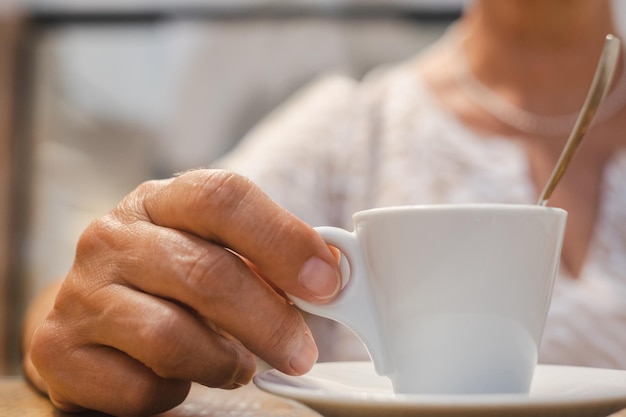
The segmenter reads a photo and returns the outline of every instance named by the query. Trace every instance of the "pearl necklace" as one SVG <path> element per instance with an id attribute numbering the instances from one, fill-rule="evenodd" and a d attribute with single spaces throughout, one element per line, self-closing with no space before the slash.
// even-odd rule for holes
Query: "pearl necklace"
<path id="1" fill-rule="evenodd" d="M 571 131 L 578 117 L 579 112 L 557 115 L 543 115 L 530 112 L 511 103 L 496 93 L 476 78 L 469 67 L 462 45 L 461 38 L 451 39 L 457 46 L 458 65 L 453 72 L 455 81 L 463 93 L 476 105 L 501 122 L 510 126 L 521 132 L 532 135 L 545 136 L 565 136 Z M 606 96 L 595 117 L 593 124 L 601 123 L 609 119 L 619 112 L 626 104 L 626 64 L 623 60 L 622 70 L 619 76 L 617 83 L 611 92 Z M 448 32 L 448 38 L 453 36 L 453 30 Z"/>

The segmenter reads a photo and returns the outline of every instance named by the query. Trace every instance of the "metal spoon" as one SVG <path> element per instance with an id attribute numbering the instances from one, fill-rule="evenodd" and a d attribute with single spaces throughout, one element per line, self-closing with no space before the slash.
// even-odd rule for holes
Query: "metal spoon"
<path id="1" fill-rule="evenodd" d="M 601 102 L 607 93 L 609 89 L 617 64 L 620 51 L 620 42 L 618 38 L 610 34 L 606 36 L 602 53 L 598 63 L 594 77 L 587 96 L 578 118 L 555 167 L 548 181 L 538 199 L 537 204 L 542 206 L 546 205 L 549 198 L 563 175 L 575 152 L 585 135 L 594 117 Z"/>

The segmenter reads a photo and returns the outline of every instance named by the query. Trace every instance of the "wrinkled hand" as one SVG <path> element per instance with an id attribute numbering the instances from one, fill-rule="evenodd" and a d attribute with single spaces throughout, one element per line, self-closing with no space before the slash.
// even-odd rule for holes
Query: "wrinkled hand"
<path id="1" fill-rule="evenodd" d="M 317 350 L 307 327 L 297 310 L 280 295 L 281 290 L 310 301 L 325 302 L 338 292 L 339 281 L 335 257 L 314 230 L 275 204 L 247 179 L 225 171 L 201 170 L 189 172 L 173 179 L 145 183 L 124 199 L 115 210 L 91 224 L 80 237 L 74 264 L 58 292 L 54 306 L 44 322 L 34 331 L 28 354 L 41 379 L 45 382 L 51 401 L 62 410 L 94 409 L 117 415 L 139 415 L 156 413 L 173 407 L 185 399 L 192 380 L 211 387 L 233 388 L 249 382 L 255 370 L 254 354 L 283 372 L 294 375 L 308 371 L 317 358 Z"/>

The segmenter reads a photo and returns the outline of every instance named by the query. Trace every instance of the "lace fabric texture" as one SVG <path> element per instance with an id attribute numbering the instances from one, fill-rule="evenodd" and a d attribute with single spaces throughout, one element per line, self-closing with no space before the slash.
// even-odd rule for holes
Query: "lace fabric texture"
<path id="1" fill-rule="evenodd" d="M 306 89 L 280 108 L 248 136 L 236 150 L 220 161 L 219 165 L 248 176 L 281 205 L 312 225 L 336 225 L 352 231 L 351 214 L 358 210 L 389 205 L 492 202 L 533 204 L 536 193 L 531 180 L 527 156 L 522 145 L 510 139 L 494 136 L 480 136 L 466 127 L 451 114 L 441 107 L 415 69 L 413 59 L 395 66 L 377 70 L 360 83 L 338 76 L 325 78 Z M 578 279 L 572 279 L 563 273 L 559 274 L 540 352 L 540 363 L 626 368 L 626 186 L 626 150 L 615 155 L 607 166 L 603 181 L 600 213 L 582 274 Z M 310 318 L 310 324 L 320 349 L 320 361 L 367 359 L 367 354 L 359 340 L 342 326 L 317 318 Z"/>

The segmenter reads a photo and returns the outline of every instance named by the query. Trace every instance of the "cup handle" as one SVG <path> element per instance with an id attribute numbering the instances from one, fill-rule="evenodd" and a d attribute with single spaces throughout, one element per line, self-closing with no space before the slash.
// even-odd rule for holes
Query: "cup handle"
<path id="1" fill-rule="evenodd" d="M 290 295 L 289 296 L 296 306 L 307 312 L 339 322 L 345 325 L 355 333 L 366 346 L 374 364 L 376 370 L 379 375 L 390 375 L 392 371 L 384 337 L 377 313 L 377 309 L 369 282 L 367 265 L 364 260 L 356 234 L 337 227 L 322 226 L 314 228 L 327 243 L 338 248 L 348 261 L 349 271 L 341 267 L 342 277 L 342 289 L 336 299 L 326 304 L 314 304 Z"/>

